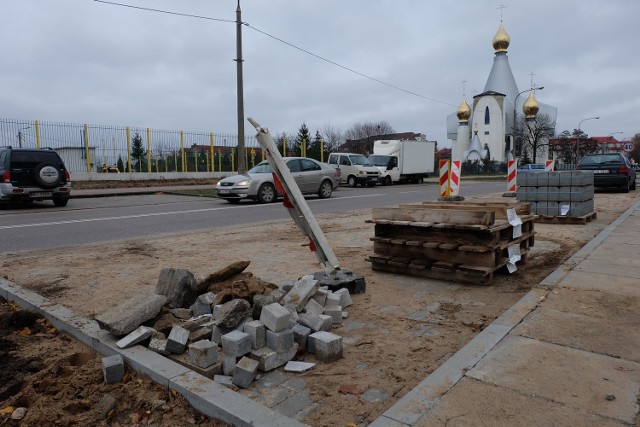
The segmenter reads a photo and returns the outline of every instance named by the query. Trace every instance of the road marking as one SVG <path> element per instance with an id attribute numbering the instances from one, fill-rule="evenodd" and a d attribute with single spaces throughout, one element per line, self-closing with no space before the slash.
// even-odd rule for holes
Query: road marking
<path id="1" fill-rule="evenodd" d="M 262 208 L 279 207 L 280 203 L 268 205 L 259 204 L 242 206 L 233 206 L 210 208 L 197 209 L 181 211 L 153 213 L 147 214 L 142 214 L 119 216 L 94 218 L 48 222 L 16 225 L 0 226 L 0 230 L 34 227 L 72 224 L 105 221 L 110 221 L 151 217 L 206 212 L 224 210 L 243 208 L 249 209 L 254 208 Z M 334 197 L 334 199 L 345 199 L 380 196 L 384 194 L 370 194 L 363 195 L 340 197 Z M 325 202 L 331 199 L 316 199 L 314 200 L 308 200 L 308 202 Z"/>

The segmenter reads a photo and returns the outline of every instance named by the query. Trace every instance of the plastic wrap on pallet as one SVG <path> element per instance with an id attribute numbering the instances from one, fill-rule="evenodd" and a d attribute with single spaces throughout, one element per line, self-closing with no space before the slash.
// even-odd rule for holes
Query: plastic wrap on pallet
<path id="1" fill-rule="evenodd" d="M 513 238 L 517 238 L 522 236 L 522 230 L 521 226 L 523 221 L 518 217 L 515 209 L 510 207 L 507 211 L 507 216 L 509 224 L 513 226 Z"/>

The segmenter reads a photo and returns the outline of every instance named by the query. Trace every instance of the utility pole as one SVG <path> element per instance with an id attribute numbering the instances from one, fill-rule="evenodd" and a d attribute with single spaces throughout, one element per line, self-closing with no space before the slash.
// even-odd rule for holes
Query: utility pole
<path id="1" fill-rule="evenodd" d="M 19 148 L 22 148 L 23 135 L 22 134 L 21 129 L 20 131 L 19 129 L 17 137 L 18 135 Z"/>
<path id="2" fill-rule="evenodd" d="M 238 0 L 236 12 L 236 44 L 237 56 L 236 60 L 237 66 L 237 110 L 238 132 L 238 173 L 242 174 L 246 172 L 245 152 L 244 121 L 243 88 L 243 69 L 242 65 L 243 61 L 242 56 L 242 28 L 240 0 Z"/>

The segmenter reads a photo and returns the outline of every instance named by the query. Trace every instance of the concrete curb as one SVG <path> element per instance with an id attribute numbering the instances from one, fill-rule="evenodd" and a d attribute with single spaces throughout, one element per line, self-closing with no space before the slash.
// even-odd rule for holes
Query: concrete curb
<path id="1" fill-rule="evenodd" d="M 106 356 L 120 354 L 127 365 L 137 372 L 147 376 L 157 383 L 183 395 L 196 410 L 210 417 L 216 418 L 236 426 L 287 426 L 296 427 L 305 425 L 295 420 L 278 413 L 191 370 L 141 346 L 136 346 L 120 350 L 115 344 L 117 340 L 109 333 L 100 329 L 95 321 L 75 314 L 70 310 L 22 287 L 0 277 L 0 296 L 17 304 L 25 310 L 38 313 L 51 322 L 53 326 Z"/>

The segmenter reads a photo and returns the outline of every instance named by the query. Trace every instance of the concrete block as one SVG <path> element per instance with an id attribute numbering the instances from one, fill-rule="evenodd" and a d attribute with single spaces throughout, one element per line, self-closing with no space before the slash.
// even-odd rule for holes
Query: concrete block
<path id="1" fill-rule="evenodd" d="M 293 346 L 294 342 L 294 335 L 292 329 L 286 329 L 281 331 L 275 332 L 268 330 L 266 332 L 266 342 L 268 347 L 278 353 L 282 353 L 287 351 Z"/>
<path id="2" fill-rule="evenodd" d="M 288 361 L 284 368 L 284 372 L 302 373 L 306 372 L 316 367 L 316 363 L 311 363 L 295 361 Z"/>
<path id="3" fill-rule="evenodd" d="M 531 201 L 536 202 L 538 201 L 538 191 L 537 187 L 533 186 L 525 188 L 526 192 L 526 197 L 527 201 Z"/>
<path id="4" fill-rule="evenodd" d="M 252 317 L 245 317 L 233 330 L 244 332 L 244 325 L 254 320 Z"/>
<path id="5" fill-rule="evenodd" d="M 342 307 L 338 306 L 330 306 L 324 308 L 324 315 L 330 316 L 332 320 L 332 324 L 338 324 L 342 322 Z"/>
<path id="6" fill-rule="evenodd" d="M 212 314 L 212 304 L 215 299 L 215 293 L 211 292 L 207 292 L 207 293 L 199 295 L 196 299 L 195 303 L 191 307 L 190 309 L 193 316 L 199 316 L 205 314 Z"/>
<path id="7" fill-rule="evenodd" d="M 558 171 L 559 177 L 559 186 L 563 187 L 566 186 L 571 186 L 572 182 L 572 175 L 571 171 Z"/>
<path id="8" fill-rule="evenodd" d="M 289 319 L 291 318 L 291 314 L 288 310 L 278 303 L 274 303 L 263 307 L 260 317 L 260 321 L 271 331 L 276 332 L 288 328 L 289 324 Z"/>
<path id="9" fill-rule="evenodd" d="M 124 375 L 124 371 L 125 371 L 123 358 L 120 354 L 116 354 L 111 356 L 102 358 L 102 369 L 105 383 L 112 384 L 121 381 Z"/>
<path id="10" fill-rule="evenodd" d="M 251 349 L 257 349 L 266 346 L 266 328 L 264 324 L 258 320 L 253 320 L 255 321 L 248 322 L 244 324 L 244 332 L 250 336 L 251 342 Z"/>
<path id="11" fill-rule="evenodd" d="M 300 348 L 306 349 L 308 336 L 311 334 L 311 329 L 304 326 L 300 324 L 296 324 L 292 329 L 294 337 L 294 342 L 297 343 Z"/>
<path id="12" fill-rule="evenodd" d="M 352 301 L 350 293 L 348 289 L 344 288 L 335 291 L 334 294 L 335 296 L 336 294 L 340 296 L 340 306 L 344 308 L 348 307 L 348 306 L 352 305 Z"/>
<path id="13" fill-rule="evenodd" d="M 286 292 L 289 292 L 294 286 L 296 282 L 295 280 L 287 280 L 285 281 L 284 281 L 280 287 L 280 288 Z"/>
<path id="14" fill-rule="evenodd" d="M 546 186 L 542 187 L 543 186 L 539 186 L 534 188 L 537 190 L 536 201 L 547 201 L 547 188 Z"/>
<path id="15" fill-rule="evenodd" d="M 518 187 L 527 187 L 531 185 L 529 183 L 530 181 L 529 175 L 533 175 L 532 174 L 526 173 L 517 173 L 516 179 Z"/>
<path id="16" fill-rule="evenodd" d="M 300 317 L 300 323 L 305 326 L 309 327 L 313 332 L 322 331 L 330 331 L 332 327 L 332 317 L 323 314 L 321 315 L 316 315 L 305 313 Z"/>
<path id="17" fill-rule="evenodd" d="M 563 186 L 558 188 L 557 201 L 560 202 L 569 202 L 573 196 L 573 187 L 567 186 Z"/>
<path id="18" fill-rule="evenodd" d="M 115 343 L 118 348 L 127 348 L 142 342 L 150 338 L 156 331 L 152 328 L 144 326 L 140 326 L 135 330 Z"/>
<path id="19" fill-rule="evenodd" d="M 282 289 L 276 289 L 272 291 L 271 295 L 273 298 L 273 302 L 280 303 L 284 297 L 287 293 L 287 292 Z"/>
<path id="20" fill-rule="evenodd" d="M 327 298 L 324 307 L 339 306 L 341 305 L 341 297 L 335 293 L 332 292 L 327 295 Z"/>
<path id="21" fill-rule="evenodd" d="M 170 354 L 169 359 L 207 378 L 212 379 L 216 375 L 223 373 L 222 366 L 222 362 L 217 362 L 207 367 L 202 367 L 195 364 L 190 360 L 190 355 L 186 353 L 180 354 Z"/>
<path id="22" fill-rule="evenodd" d="M 292 315 L 289 319 L 287 328 L 290 329 L 297 323 L 299 319 L 299 315 L 295 306 L 291 304 L 287 304 L 283 307 Z"/>
<path id="23" fill-rule="evenodd" d="M 325 285 L 325 287 L 321 287 L 313 296 L 312 299 L 319 303 L 322 306 L 324 306 L 326 301 L 326 297 L 328 293 L 328 289 Z"/>
<path id="24" fill-rule="evenodd" d="M 246 333 L 234 330 L 222 336 L 222 347 L 225 354 L 231 356 L 239 357 L 243 356 L 251 351 L 251 337 Z"/>
<path id="25" fill-rule="evenodd" d="M 528 194 L 527 189 L 526 187 L 520 186 L 516 188 L 516 197 L 518 201 L 524 202 L 528 201 L 527 194 Z"/>
<path id="26" fill-rule="evenodd" d="M 259 363 L 255 360 L 248 357 L 242 357 L 238 363 L 236 364 L 236 368 L 232 380 L 233 384 L 237 385 L 238 387 L 245 388 L 249 387 L 255 378 L 257 373 Z"/>
<path id="27" fill-rule="evenodd" d="M 273 295 L 256 294 L 253 298 L 252 318 L 257 320 L 260 318 L 261 312 L 263 307 L 276 302 L 276 301 Z"/>
<path id="28" fill-rule="evenodd" d="M 217 361 L 217 355 L 218 347 L 216 343 L 208 340 L 201 340 L 194 343 L 189 346 L 189 358 L 192 363 L 202 368 L 206 368 L 216 363 Z"/>
<path id="29" fill-rule="evenodd" d="M 166 347 L 167 351 L 177 354 L 184 353 L 185 349 L 189 336 L 189 331 L 179 326 L 174 326 L 171 331 L 167 339 L 167 343 Z"/>
<path id="30" fill-rule="evenodd" d="M 533 174 L 537 176 L 537 187 L 548 187 L 549 185 L 549 173 L 547 172 L 542 172 L 538 173 Z"/>
<path id="31" fill-rule="evenodd" d="M 215 382 L 224 386 L 231 388 L 234 386 L 232 380 L 232 376 L 222 375 L 215 375 L 213 379 L 214 381 Z"/>
<path id="32" fill-rule="evenodd" d="M 211 341 L 221 344 L 222 342 L 222 336 L 227 334 L 234 330 L 227 328 L 223 328 L 215 324 L 212 328 Z"/>
<path id="33" fill-rule="evenodd" d="M 157 353 L 165 356 L 170 354 L 166 348 L 167 342 L 166 336 L 160 332 L 156 332 L 151 338 L 148 347 L 151 350 Z"/>
<path id="34" fill-rule="evenodd" d="M 308 313 L 310 313 L 318 315 L 318 314 L 322 314 L 323 312 L 324 307 L 314 299 L 313 298 L 309 300 L 305 306 L 304 311 Z M 326 299 L 326 292 L 325 294 L 325 301 Z"/>
<path id="35" fill-rule="evenodd" d="M 550 216 L 559 216 L 559 206 L 557 201 L 548 201 L 547 204 L 547 215 Z"/>
<path id="36" fill-rule="evenodd" d="M 281 302 L 283 305 L 292 304 L 296 307 L 296 311 L 301 312 L 304 308 L 310 298 L 316 293 L 319 288 L 318 281 L 314 279 L 312 275 L 307 275 L 298 280 L 293 287 L 283 298 Z"/>
<path id="37" fill-rule="evenodd" d="M 366 290 L 366 284 L 363 276 L 354 276 L 352 272 L 346 269 L 338 271 L 333 277 L 329 277 L 324 271 L 314 273 L 313 275 L 314 279 L 318 280 L 320 287 L 326 286 L 328 289 L 335 290 L 343 288 L 347 288 L 353 294 L 364 293 Z"/>
<path id="38" fill-rule="evenodd" d="M 550 186 L 546 188 L 547 192 L 547 201 L 550 202 L 556 202 L 556 204 L 559 200 L 559 187 L 556 187 Z"/>
<path id="39" fill-rule="evenodd" d="M 287 351 L 283 353 L 278 353 L 267 347 L 264 347 L 256 350 L 252 350 L 250 357 L 258 362 L 258 369 L 264 372 L 272 370 L 283 365 L 292 359 L 296 355 L 298 348 L 298 344 L 294 342 L 294 345 Z"/>
<path id="40" fill-rule="evenodd" d="M 546 216 L 547 214 L 547 202 L 545 201 L 539 201 L 537 202 L 536 203 L 536 212 L 534 212 L 538 215 Z"/>
<path id="41" fill-rule="evenodd" d="M 232 376 L 235 371 L 236 364 L 238 359 L 234 356 L 225 356 L 223 360 L 223 371 L 224 375 Z"/>
<path id="42" fill-rule="evenodd" d="M 554 171 L 548 173 L 548 185 L 551 187 L 560 187 L 560 173 L 556 171 Z"/>
<path id="43" fill-rule="evenodd" d="M 106 312 L 95 317 L 95 319 L 101 328 L 107 330 L 117 337 L 126 335 L 133 331 L 148 320 L 156 317 L 167 300 L 167 296 L 157 295 L 150 295 L 146 293 L 139 295 L 120 305 Z"/>
<path id="44" fill-rule="evenodd" d="M 317 332 L 310 335 L 314 342 L 314 350 L 317 359 L 322 362 L 331 362 L 342 358 L 343 352 L 342 337 L 329 332 Z"/>
<path id="45" fill-rule="evenodd" d="M 203 316 L 197 318 L 188 320 L 180 325 L 181 326 L 186 329 L 192 332 L 211 322 L 212 320 L 210 316 Z"/>

